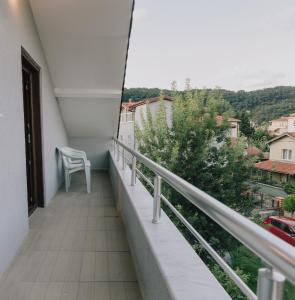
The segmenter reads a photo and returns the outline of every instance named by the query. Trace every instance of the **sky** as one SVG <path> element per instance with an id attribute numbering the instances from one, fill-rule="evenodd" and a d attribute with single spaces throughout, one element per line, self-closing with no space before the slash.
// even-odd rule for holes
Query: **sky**
<path id="1" fill-rule="evenodd" d="M 125 87 L 149 87 L 170 88 L 171 82 L 175 80 L 179 89 L 183 89 L 186 78 L 190 78 L 192 87 L 207 88 L 219 87 L 234 90 L 252 90 L 280 85 L 295 85 L 295 0 L 136 0 L 130 44 Z"/>

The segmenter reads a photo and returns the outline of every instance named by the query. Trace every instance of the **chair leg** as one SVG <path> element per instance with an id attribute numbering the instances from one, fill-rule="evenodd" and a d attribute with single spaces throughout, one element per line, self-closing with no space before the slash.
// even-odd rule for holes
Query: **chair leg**
<path id="1" fill-rule="evenodd" d="M 87 193 L 91 193 L 91 171 L 89 167 L 86 167 L 85 170 L 86 181 L 87 189 Z"/>
<path id="2" fill-rule="evenodd" d="M 70 184 L 70 175 L 68 171 L 66 169 L 65 174 L 65 188 L 66 192 L 68 192 Z"/>

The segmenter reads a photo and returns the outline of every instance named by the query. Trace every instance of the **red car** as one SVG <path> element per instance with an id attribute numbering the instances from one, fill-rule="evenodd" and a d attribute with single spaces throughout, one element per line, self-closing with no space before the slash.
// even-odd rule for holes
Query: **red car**
<path id="1" fill-rule="evenodd" d="M 275 235 L 284 240 L 288 243 L 294 246 L 295 246 L 295 219 L 293 218 L 287 217 L 271 216 L 262 222 L 265 225 L 266 229 Z"/>

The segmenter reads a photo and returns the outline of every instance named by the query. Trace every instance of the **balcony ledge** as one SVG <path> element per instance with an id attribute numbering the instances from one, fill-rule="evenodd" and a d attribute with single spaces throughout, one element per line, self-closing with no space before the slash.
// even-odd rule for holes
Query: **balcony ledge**
<path id="1" fill-rule="evenodd" d="M 111 153 L 109 170 L 116 201 L 124 222 L 131 251 L 133 258 L 138 279 L 144 299 L 175 299 L 179 300 L 202 299 L 214 299 L 224 300 L 231 299 L 230 297 L 216 279 L 175 226 L 166 214 L 162 210 L 160 224 L 152 224 L 153 199 L 149 193 L 142 184 L 137 180 L 136 186 L 130 186 L 131 170 L 127 167 L 122 171 L 121 160 L 118 164 Z"/>

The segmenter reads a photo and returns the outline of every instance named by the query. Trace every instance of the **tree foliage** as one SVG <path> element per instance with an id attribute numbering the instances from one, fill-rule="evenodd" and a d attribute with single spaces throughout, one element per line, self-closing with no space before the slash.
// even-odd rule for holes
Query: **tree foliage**
<path id="1" fill-rule="evenodd" d="M 286 211 L 291 212 L 292 216 L 294 214 L 295 210 L 295 194 L 290 194 L 292 195 L 288 195 L 284 200 L 283 205 L 283 209 Z"/>
<path id="2" fill-rule="evenodd" d="M 268 152 L 269 150 L 269 146 L 267 143 L 272 137 L 270 136 L 265 128 L 257 128 L 252 134 L 249 140 L 249 143 L 252 145 L 256 146 L 256 147 L 264 152 Z"/>
<path id="3" fill-rule="evenodd" d="M 247 113 L 243 112 L 241 115 L 240 120 L 240 129 L 241 133 L 245 135 L 248 138 L 252 137 L 253 133 L 254 135 L 255 130 L 251 125 L 249 117 Z"/>
<path id="4" fill-rule="evenodd" d="M 164 104 L 161 102 L 160 107 L 155 117 L 153 117 L 148 107 L 147 114 L 143 119 L 143 128 L 136 128 L 137 141 L 140 152 L 216 198 L 223 203 L 244 214 L 248 214 L 252 206 L 251 200 L 246 193 L 248 187 L 245 181 L 249 178 L 252 161 L 245 159 L 244 153 L 245 141 L 240 138 L 234 146 L 228 137 L 229 126 L 226 120 L 230 116 L 223 111 L 227 105 L 223 99 L 220 90 L 213 90 L 208 94 L 201 90 L 197 91 L 187 90 L 184 94 L 172 91 L 173 102 L 172 127 L 167 126 L 167 118 Z M 233 241 L 228 234 L 199 210 L 171 188 L 164 184 L 163 191 L 172 203 L 179 208 L 185 217 L 218 249 L 223 249 L 232 246 Z M 217 127 L 216 116 L 223 113 L 225 121 Z"/>
<path id="5" fill-rule="evenodd" d="M 217 279 L 223 286 L 232 299 L 237 300 L 247 300 L 247 298 L 240 290 L 237 286 L 232 280 L 218 265 L 214 264 L 211 270 L 214 275 Z M 246 285 L 249 279 L 249 275 L 244 273 L 243 271 L 238 268 L 234 271 L 242 278 L 242 280 L 246 283 Z"/>

